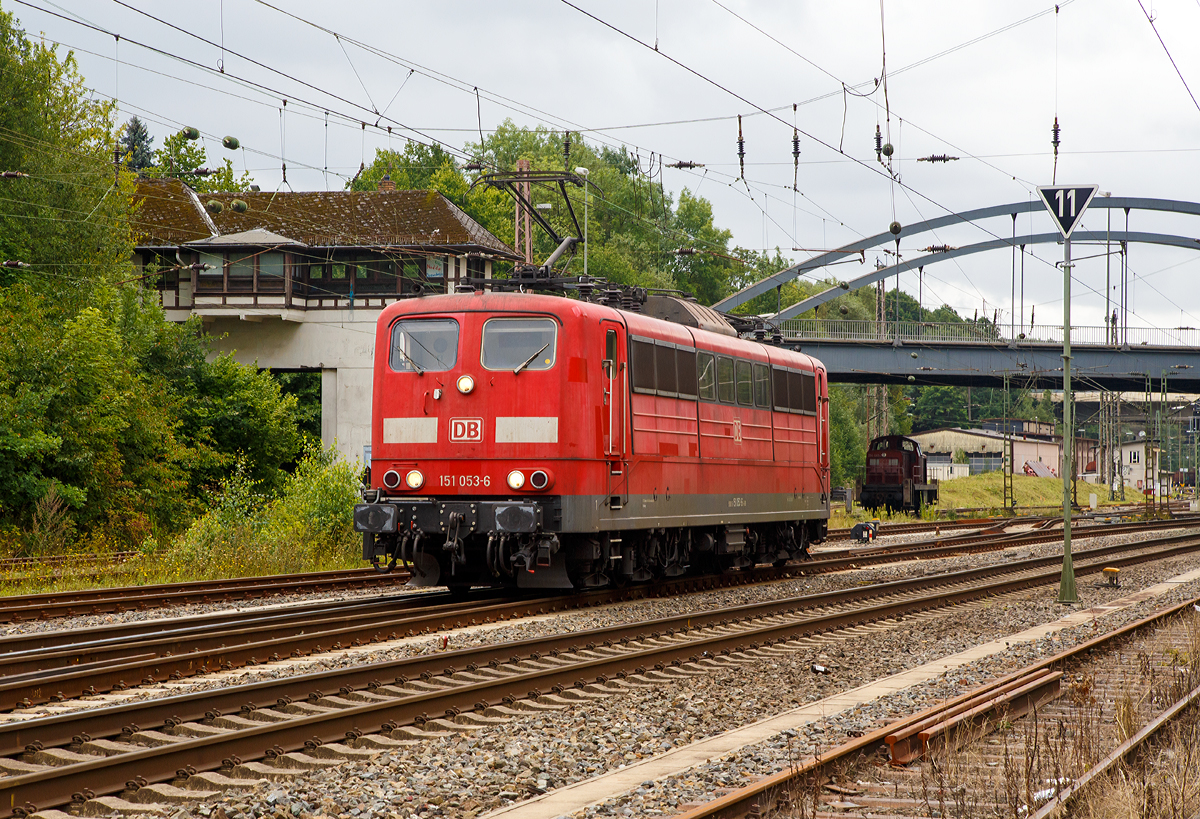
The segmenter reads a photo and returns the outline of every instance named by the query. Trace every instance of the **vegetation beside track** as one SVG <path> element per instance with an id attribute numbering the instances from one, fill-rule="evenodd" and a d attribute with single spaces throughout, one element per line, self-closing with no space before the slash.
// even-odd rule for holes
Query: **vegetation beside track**
<path id="1" fill-rule="evenodd" d="M 38 576 L 26 569 L 15 575 L 0 579 L 0 594 L 18 594 L 120 585 L 140 585 L 198 580 L 296 573 L 362 567 L 360 539 L 353 530 L 352 509 L 358 497 L 359 477 L 357 466 L 338 459 L 334 449 L 310 448 L 276 494 L 240 467 L 222 483 L 209 502 L 209 510 L 197 518 L 183 534 L 162 545 L 153 537 L 146 538 L 138 554 L 120 564 L 87 566 L 84 572 L 72 572 L 62 566 Z"/>

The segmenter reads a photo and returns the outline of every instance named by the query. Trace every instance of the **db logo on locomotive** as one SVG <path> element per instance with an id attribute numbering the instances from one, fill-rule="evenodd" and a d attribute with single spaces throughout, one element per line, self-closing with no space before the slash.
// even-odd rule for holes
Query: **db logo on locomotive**
<path id="1" fill-rule="evenodd" d="M 454 442 L 478 442 L 483 440 L 483 418 L 450 418 L 449 423 L 449 441 Z"/>

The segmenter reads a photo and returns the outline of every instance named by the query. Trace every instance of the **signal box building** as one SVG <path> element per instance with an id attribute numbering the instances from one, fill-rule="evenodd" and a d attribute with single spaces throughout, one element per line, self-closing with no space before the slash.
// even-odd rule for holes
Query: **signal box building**
<path id="1" fill-rule="evenodd" d="M 135 264 L 146 272 L 163 271 L 157 283 L 168 318 L 181 322 L 198 315 L 217 353 L 228 352 L 241 362 L 280 371 L 320 371 L 322 388 L 322 439 L 349 459 L 364 459 L 370 440 L 373 353 L 376 319 L 384 306 L 399 299 L 452 291 L 465 278 L 490 278 L 496 263 L 520 260 L 519 255 L 437 191 L 399 190 L 386 177 L 378 191 L 248 192 L 199 194 L 177 179 L 140 180 L 135 198 Z"/>

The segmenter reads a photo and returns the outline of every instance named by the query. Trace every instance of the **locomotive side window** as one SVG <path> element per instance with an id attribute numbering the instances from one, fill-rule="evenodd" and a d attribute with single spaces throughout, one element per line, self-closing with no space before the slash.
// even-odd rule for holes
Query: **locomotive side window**
<path id="1" fill-rule="evenodd" d="M 801 373 L 792 371 L 787 372 L 788 386 L 789 408 L 793 411 L 801 411 L 804 409 L 803 402 L 803 389 L 801 383 Z"/>
<path id="2" fill-rule="evenodd" d="M 656 387 L 655 368 L 655 349 L 652 343 L 634 339 L 632 343 L 631 357 L 632 369 L 633 389 L 638 392 L 654 392 Z"/>
<path id="3" fill-rule="evenodd" d="M 754 380 L 754 402 L 757 407 L 768 408 L 770 405 L 770 392 L 769 371 L 767 365 L 755 363 L 753 366 Z"/>
<path id="4" fill-rule="evenodd" d="M 675 348 L 662 345 L 655 345 L 653 349 L 656 363 L 656 389 L 658 393 L 672 396 L 676 395 L 678 391 L 676 367 L 676 352 Z"/>
<path id="5" fill-rule="evenodd" d="M 681 398 L 695 398 L 697 394 L 696 365 L 696 354 L 695 350 L 676 349 L 676 357 L 678 372 L 677 392 Z"/>
<path id="6" fill-rule="evenodd" d="M 753 405 L 753 392 L 752 367 L 750 362 L 741 360 L 737 360 L 735 364 L 737 403 L 741 405 Z"/>
<path id="7" fill-rule="evenodd" d="M 556 322 L 551 318 L 501 318 L 488 320 L 484 325 L 482 341 L 481 362 L 484 368 L 491 370 L 514 370 L 518 368 L 529 370 L 547 370 L 554 366 L 556 351 Z"/>
<path id="8" fill-rule="evenodd" d="M 801 373 L 802 404 L 800 408 L 806 412 L 815 413 L 817 408 L 816 401 L 816 393 L 815 376 L 811 373 Z"/>
<path id="9" fill-rule="evenodd" d="M 456 364 L 459 334 L 458 321 L 447 319 L 413 319 L 398 321 L 392 327 L 389 363 L 393 370 L 403 372 L 445 371 L 450 369 Z"/>
<path id="10" fill-rule="evenodd" d="M 734 363 L 731 358 L 719 357 L 717 361 L 717 375 L 718 397 L 722 403 L 734 403 L 735 393 L 734 370 Z"/>
<path id="11" fill-rule="evenodd" d="M 699 353 L 697 357 L 698 379 L 698 388 L 700 400 L 716 402 L 717 398 L 715 357 L 708 353 Z"/>
<path id="12" fill-rule="evenodd" d="M 787 411 L 789 408 L 788 397 L 788 373 L 784 369 L 777 367 L 772 367 L 772 374 L 774 399 L 774 409 L 780 411 Z"/>

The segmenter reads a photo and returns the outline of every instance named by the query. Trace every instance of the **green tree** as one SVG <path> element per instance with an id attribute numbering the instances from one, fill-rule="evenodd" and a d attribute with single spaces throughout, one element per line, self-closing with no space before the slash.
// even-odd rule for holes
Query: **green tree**
<path id="1" fill-rule="evenodd" d="M 141 171 L 153 164 L 153 154 L 150 146 L 154 142 L 144 123 L 135 114 L 122 129 L 117 145 L 122 152 L 122 160 L 132 171 Z"/>
<path id="2" fill-rule="evenodd" d="M 164 137 L 161 148 L 155 152 L 153 165 L 145 169 L 146 175 L 155 178 L 177 177 L 199 193 L 206 193 L 222 191 L 248 191 L 253 181 L 247 172 L 237 175 L 229 158 L 224 158 L 216 168 L 208 168 L 207 150 L 202 143 L 188 139 L 185 130 Z M 195 173 L 202 168 L 208 170 L 208 174 L 202 175 Z"/>
<path id="3" fill-rule="evenodd" d="M 96 100 L 86 88 L 71 54 L 60 58 L 52 46 L 28 39 L 11 14 L 0 10 L 0 140 L 0 169 L 25 173 L 26 177 L 0 179 L 0 259 L 21 261 L 31 266 L 23 269 L 0 268 L 0 287 L 23 281 L 43 292 L 54 292 L 78 306 L 87 302 L 96 283 L 114 280 L 127 269 L 132 244 L 125 220 L 132 179 L 115 177 L 112 136 L 113 104 Z"/>
<path id="4" fill-rule="evenodd" d="M 865 463 L 866 443 L 865 428 L 854 415 L 858 400 L 853 388 L 837 385 L 830 387 L 830 454 L 831 486 L 840 486 L 852 481 L 861 471 Z"/>
<path id="5" fill-rule="evenodd" d="M 941 386 L 916 387 L 916 398 L 913 404 L 913 430 L 917 432 L 944 427 L 955 427 L 964 426 L 967 422 L 966 404 L 964 391 L 960 388 Z"/>

